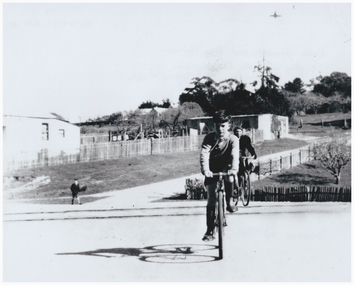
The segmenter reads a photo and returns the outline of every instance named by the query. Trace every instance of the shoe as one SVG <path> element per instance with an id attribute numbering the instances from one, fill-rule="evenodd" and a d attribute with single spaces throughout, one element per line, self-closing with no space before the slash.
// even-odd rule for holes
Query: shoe
<path id="1" fill-rule="evenodd" d="M 238 211 L 238 208 L 235 206 L 227 205 L 226 210 L 231 213 Z"/>
<path id="2" fill-rule="evenodd" d="M 206 241 L 211 241 L 215 239 L 213 232 L 206 232 L 202 239 L 202 240 L 208 242 Z"/>

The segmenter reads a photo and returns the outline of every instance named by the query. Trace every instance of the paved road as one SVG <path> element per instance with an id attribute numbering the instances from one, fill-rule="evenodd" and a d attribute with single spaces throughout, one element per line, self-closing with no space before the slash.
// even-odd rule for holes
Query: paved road
<path id="1" fill-rule="evenodd" d="M 184 178 L 94 196 L 102 199 L 82 205 L 69 205 L 69 196 L 66 205 L 47 205 L 19 202 L 4 201 L 3 246 L 3 281 L 28 282 L 106 282 L 142 282 L 146 281 L 187 282 L 225 281 L 232 282 L 288 282 L 292 281 L 313 282 L 335 282 L 351 280 L 351 203 L 295 203 L 251 202 L 250 207 L 239 207 L 239 212 L 228 215 L 228 226 L 226 230 L 224 260 L 218 260 L 217 240 L 207 243 L 201 241 L 205 228 L 205 201 L 163 200 L 181 192 Z"/>

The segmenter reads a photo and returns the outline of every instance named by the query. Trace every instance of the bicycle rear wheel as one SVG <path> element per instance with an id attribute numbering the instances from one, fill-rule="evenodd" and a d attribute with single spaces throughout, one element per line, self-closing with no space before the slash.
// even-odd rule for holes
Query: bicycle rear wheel
<path id="1" fill-rule="evenodd" d="M 242 197 L 242 202 L 244 206 L 248 206 L 250 199 L 251 193 L 251 189 L 250 178 L 248 174 L 245 174 L 245 177 L 243 179 L 242 192 L 243 190 Z"/>
<path id="2" fill-rule="evenodd" d="M 220 190 L 218 193 L 218 202 L 217 213 L 218 233 L 218 243 L 219 255 L 219 259 L 223 259 L 223 240 L 224 222 L 225 218 L 224 215 L 224 211 L 223 194 Z"/>

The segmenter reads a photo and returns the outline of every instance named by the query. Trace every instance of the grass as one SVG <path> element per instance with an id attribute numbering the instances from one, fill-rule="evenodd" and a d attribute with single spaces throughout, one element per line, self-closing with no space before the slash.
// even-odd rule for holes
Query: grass
<path id="1" fill-rule="evenodd" d="M 330 186 L 351 187 L 351 164 L 350 162 L 343 168 L 339 185 L 335 184 L 335 177 L 330 174 L 327 170 L 320 166 L 319 161 L 312 161 L 307 163 L 300 165 L 291 169 L 286 170 L 279 174 L 273 175 L 258 181 L 253 182 L 252 185 L 254 189 L 260 189 L 266 186 L 280 187 L 295 186 L 303 185 L 310 186 L 312 185 L 317 186 Z"/>
<path id="2" fill-rule="evenodd" d="M 349 127 L 351 127 L 351 113 L 342 114 L 344 113 L 328 113 L 326 114 L 320 114 L 297 116 L 294 120 L 298 123 L 289 125 L 289 133 L 297 133 L 307 135 L 315 136 L 319 137 L 330 136 L 334 133 L 342 131 L 344 124 L 344 119 L 346 119 Z M 300 120 L 302 120 L 303 124 L 302 128 L 299 128 Z M 324 127 L 322 127 L 322 119 L 324 123 Z"/>
<path id="3" fill-rule="evenodd" d="M 298 116 L 296 117 L 298 120 L 302 119 L 304 124 L 315 124 L 313 125 L 321 124 L 321 120 L 328 124 L 331 123 L 338 121 L 342 121 L 345 119 L 351 119 L 351 113 L 326 113 L 322 114 L 315 114 Z"/>
<path id="4" fill-rule="evenodd" d="M 199 151 L 186 152 L 158 155 L 153 155 L 83 163 L 60 165 L 23 170 L 19 170 L 8 174 L 4 178 L 3 190 L 4 197 L 11 199 L 31 199 L 44 198 L 49 201 L 53 198 L 68 197 L 71 193 L 69 189 L 75 177 L 79 178 L 80 184 L 89 186 L 86 194 L 104 193 L 115 190 L 119 190 L 185 176 L 198 173 L 200 172 L 199 160 Z M 321 183 L 331 184 L 333 180 L 325 170 L 321 170 L 317 165 L 305 164 L 282 173 L 257 182 L 260 188 L 263 185 L 272 185 L 288 183 L 296 183 L 298 186 L 300 181 L 313 184 L 316 183 L 322 185 Z M 263 142 L 255 145 L 256 151 L 258 156 L 262 156 L 268 154 L 298 148 L 307 144 L 306 141 L 284 138 L 276 140 Z M 39 177 L 50 177 L 50 183 L 46 184 L 39 184 L 32 188 L 23 188 L 19 191 L 15 189 L 21 187 Z M 350 171 L 343 175 L 342 182 L 346 183 L 350 185 L 350 177 Z M 312 126 L 313 131 L 318 126 Z M 337 132 L 344 132 L 340 128 Z"/>
<path id="5" fill-rule="evenodd" d="M 175 178 L 185 176 L 199 171 L 198 158 L 198 152 L 189 152 L 161 155 L 144 156 L 103 161 L 51 166 L 19 171 L 16 174 L 20 181 L 13 186 L 20 186 L 22 181 L 27 182 L 29 177 L 33 177 L 49 176 L 51 180 L 50 184 L 41 185 L 35 188 L 22 191 L 16 194 L 16 198 L 44 198 L 63 197 L 71 194 L 69 188 L 75 177 L 79 178 L 80 185 L 88 185 L 87 194 L 92 194 L 128 188 Z M 4 187 L 4 195 L 7 191 L 11 192 L 11 187 Z"/>

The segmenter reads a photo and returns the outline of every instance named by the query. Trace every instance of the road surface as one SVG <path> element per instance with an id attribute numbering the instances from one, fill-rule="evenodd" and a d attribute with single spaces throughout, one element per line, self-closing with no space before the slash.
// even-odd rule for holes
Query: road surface
<path id="1" fill-rule="evenodd" d="M 228 227 L 226 228 L 223 260 L 218 260 L 217 240 L 205 243 L 201 239 L 205 231 L 205 201 L 163 200 L 180 192 L 183 178 L 95 196 L 102 198 L 94 202 L 71 206 L 69 196 L 66 204 L 60 205 L 33 204 L 28 201 L 4 201 L 3 230 L 3 281 L 8 282 L 205 282 L 351 282 L 351 203 L 329 203 L 251 202 L 248 207 L 239 206 L 239 211 L 228 215 Z"/>

